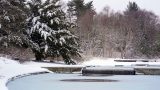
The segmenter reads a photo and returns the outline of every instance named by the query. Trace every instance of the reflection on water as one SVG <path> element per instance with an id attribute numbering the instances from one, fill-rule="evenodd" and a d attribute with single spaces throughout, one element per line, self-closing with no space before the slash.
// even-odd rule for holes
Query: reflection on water
<path id="1" fill-rule="evenodd" d="M 82 76 L 79 74 L 40 74 L 42 75 L 37 75 L 24 77 L 20 79 L 18 79 L 9 83 L 8 86 L 9 90 L 159 90 L 160 76 L 152 76 L 136 75 L 126 76 L 122 75 L 110 76 Z"/>
<path id="2" fill-rule="evenodd" d="M 59 81 L 72 82 L 118 82 L 118 80 L 114 80 L 106 79 L 64 79 Z"/>

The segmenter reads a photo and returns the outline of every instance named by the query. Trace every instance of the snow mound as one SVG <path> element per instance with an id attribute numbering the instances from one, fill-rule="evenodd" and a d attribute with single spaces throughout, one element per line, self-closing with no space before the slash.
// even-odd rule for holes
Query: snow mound
<path id="1" fill-rule="evenodd" d="M 13 65 L 18 64 L 18 62 L 12 60 L 2 57 L 0 57 L 0 67 L 2 67 L 8 65 L 8 64 Z"/>
<path id="2" fill-rule="evenodd" d="M 107 66 L 105 65 L 109 66 L 113 66 L 115 62 L 114 63 L 114 58 L 99 58 L 95 57 L 90 59 L 89 60 L 82 63 L 82 65 L 89 66 Z"/>
<path id="3" fill-rule="evenodd" d="M 19 64 L 19 62 L 9 59 L 2 57 L 0 57 L 0 90 L 8 90 L 6 86 L 6 85 L 8 82 L 10 80 L 15 77 L 20 76 L 18 77 L 23 76 L 36 73 L 49 72 L 51 72 L 46 69 L 44 69 L 40 67 L 35 66 L 35 67 L 29 65 L 25 65 Z"/>

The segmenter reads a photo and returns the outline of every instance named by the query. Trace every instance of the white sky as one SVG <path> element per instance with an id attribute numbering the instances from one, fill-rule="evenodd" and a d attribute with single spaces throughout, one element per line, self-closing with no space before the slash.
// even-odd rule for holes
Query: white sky
<path id="1" fill-rule="evenodd" d="M 102 9 L 106 6 L 108 6 L 112 9 L 116 11 L 121 11 L 125 10 L 127 6 L 129 1 L 135 1 L 138 5 L 140 8 L 145 9 L 150 11 L 154 11 L 152 12 L 156 13 L 156 15 L 160 16 L 160 0 L 85 0 L 85 2 L 92 1 L 93 1 L 94 7 L 98 13 L 99 12 L 103 10 Z M 65 0 L 63 1 L 67 1 L 69 0 Z"/>

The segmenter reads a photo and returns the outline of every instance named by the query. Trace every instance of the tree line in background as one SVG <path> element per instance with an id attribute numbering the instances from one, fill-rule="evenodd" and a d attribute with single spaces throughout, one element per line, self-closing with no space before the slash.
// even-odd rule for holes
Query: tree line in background
<path id="1" fill-rule="evenodd" d="M 60 58 L 60 57 L 64 60 L 66 64 L 77 64 L 73 59 L 82 59 L 84 57 L 91 57 L 126 58 L 155 58 L 159 57 L 160 49 L 160 28 L 159 17 L 152 12 L 142 9 L 134 2 L 129 2 L 125 11 L 121 12 L 115 12 L 111 9 L 109 7 L 105 7 L 102 12 L 96 13 L 94 9 L 93 2 L 84 3 L 84 0 L 72 0 L 68 2 L 66 7 L 67 11 L 63 10 L 63 3 L 59 0 L 24 0 L 0 0 L 0 42 L 1 46 L 0 49 L 0 53 L 8 55 L 15 57 L 29 59 L 34 56 L 37 61 L 41 61 L 48 57 L 52 57 L 52 59 Z M 81 56 L 82 58 L 77 58 Z M 81 54 L 79 53 L 84 52 Z"/>
<path id="2" fill-rule="evenodd" d="M 121 12 L 115 12 L 109 7 L 105 7 L 102 12 L 98 13 L 95 12 L 92 2 L 84 3 L 84 0 L 71 0 L 68 4 L 68 13 L 71 18 L 77 20 L 75 20 L 78 26 L 79 27 L 75 28 L 74 33 L 79 36 L 80 40 L 80 46 L 84 54 L 84 55 L 92 57 L 97 57 L 120 58 L 158 58 L 160 53 L 160 22 L 159 17 L 152 12 L 144 9 L 142 9 L 135 3 L 137 2 L 129 2 L 125 11 Z"/>

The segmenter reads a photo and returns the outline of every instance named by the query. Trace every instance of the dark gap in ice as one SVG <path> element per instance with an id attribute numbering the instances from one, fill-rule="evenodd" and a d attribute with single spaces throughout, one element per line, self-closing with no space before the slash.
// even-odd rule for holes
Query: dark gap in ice
<path id="1" fill-rule="evenodd" d="M 83 75 L 79 75 L 79 76 L 83 76 L 94 77 L 104 77 L 109 76 L 113 76 L 115 75 L 105 74 L 87 74 Z"/>
<path id="2" fill-rule="evenodd" d="M 61 80 L 59 81 L 70 82 L 118 82 L 118 80 L 114 80 L 106 79 L 63 79 L 65 80 Z"/>

